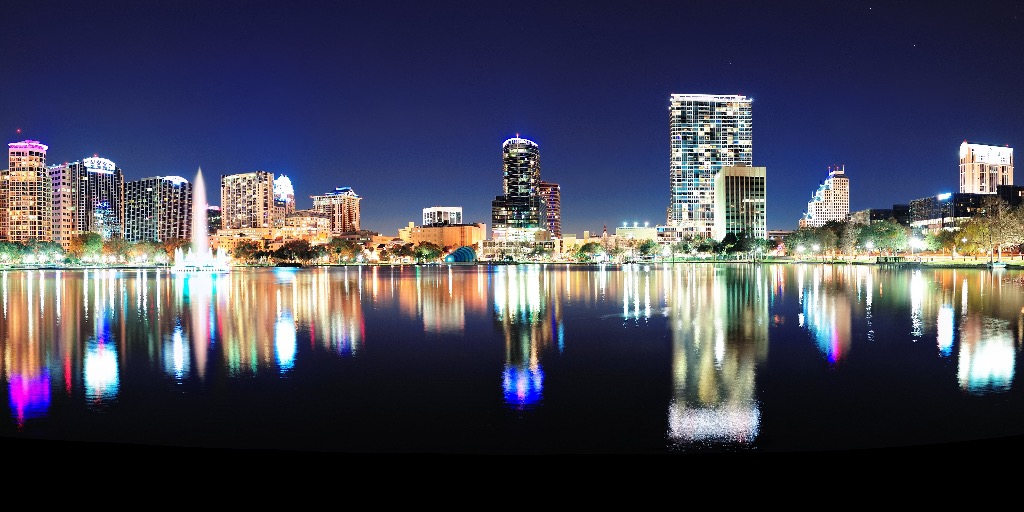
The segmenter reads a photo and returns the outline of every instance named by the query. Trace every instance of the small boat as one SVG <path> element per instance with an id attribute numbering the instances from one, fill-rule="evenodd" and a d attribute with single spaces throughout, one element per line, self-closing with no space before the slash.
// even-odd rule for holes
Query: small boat
<path id="1" fill-rule="evenodd" d="M 988 267 L 991 268 L 1004 268 L 1007 266 L 1005 262 L 999 261 L 988 262 Z"/>

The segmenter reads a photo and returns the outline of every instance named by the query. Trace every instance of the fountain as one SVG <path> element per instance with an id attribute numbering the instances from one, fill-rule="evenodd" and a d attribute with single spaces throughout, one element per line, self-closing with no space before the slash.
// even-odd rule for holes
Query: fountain
<path id="1" fill-rule="evenodd" d="M 192 218 L 192 237 L 191 246 L 186 253 L 180 248 L 175 250 L 174 264 L 171 270 L 181 272 L 192 272 L 196 271 L 209 272 L 222 272 L 230 270 L 229 257 L 223 249 L 218 248 L 215 255 L 209 245 L 207 219 L 206 215 L 207 207 L 207 197 L 201 169 L 199 167 L 193 187 Z"/>

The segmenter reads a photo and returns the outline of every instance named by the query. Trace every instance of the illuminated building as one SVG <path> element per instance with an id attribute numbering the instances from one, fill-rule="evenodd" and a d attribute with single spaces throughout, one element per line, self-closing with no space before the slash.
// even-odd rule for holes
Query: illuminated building
<path id="1" fill-rule="evenodd" d="M 20 142 L 9 143 L 9 167 L 0 174 L 0 239 L 19 242 L 31 240 L 52 241 L 52 189 L 49 172 L 46 166 L 46 154 L 48 147 L 35 140 L 25 140 Z"/>
<path id="2" fill-rule="evenodd" d="M 221 209 L 219 206 L 207 205 L 207 215 L 208 233 L 212 235 L 216 233 L 221 227 Z"/>
<path id="3" fill-rule="evenodd" d="M 714 179 L 715 212 L 713 238 L 719 242 L 729 233 L 739 236 L 743 232 L 749 238 L 761 240 L 767 238 L 766 217 L 766 167 L 731 166 L 722 168 Z"/>
<path id="4" fill-rule="evenodd" d="M 264 171 L 253 172 L 221 176 L 221 217 L 222 229 L 268 228 L 272 226 L 274 213 L 274 181 L 272 173 Z"/>
<path id="5" fill-rule="evenodd" d="M 539 147 L 535 142 L 517 137 L 505 140 L 502 146 L 503 162 L 503 195 L 497 196 L 492 202 L 492 238 L 497 241 L 509 240 L 518 241 L 532 241 L 536 239 L 536 233 L 546 227 L 546 215 L 544 207 L 544 200 L 540 192 L 540 164 Z"/>
<path id="6" fill-rule="evenodd" d="M 332 236 L 360 231 L 360 205 L 361 197 L 356 194 L 351 187 L 337 187 L 334 191 L 321 195 L 311 196 L 313 203 L 313 210 L 327 215 L 330 221 L 330 230 Z"/>
<path id="7" fill-rule="evenodd" d="M 964 141 L 960 147 L 959 157 L 960 193 L 992 194 L 997 193 L 997 187 L 1001 185 L 1013 185 L 1013 149 L 1009 147 L 1002 147 L 968 143 Z"/>
<path id="8" fill-rule="evenodd" d="M 278 230 L 284 239 L 301 239 L 306 240 L 313 244 L 324 244 L 330 241 L 330 220 L 328 215 L 310 210 L 297 210 L 287 215 L 284 219 L 284 225 Z"/>
<path id="9" fill-rule="evenodd" d="M 974 216 L 976 212 L 982 205 L 982 200 L 985 194 L 957 193 L 945 193 L 941 195 L 911 200 L 909 204 L 909 226 L 922 230 L 929 230 L 935 232 L 943 228 L 952 228 Z"/>
<path id="10" fill-rule="evenodd" d="M 406 230 L 408 241 L 416 245 L 422 242 L 430 242 L 443 248 L 448 247 L 453 249 L 464 246 L 475 246 L 486 239 L 486 229 L 484 223 L 475 224 L 442 225 L 415 227 Z"/>
<path id="11" fill-rule="evenodd" d="M 125 184 L 125 208 L 124 239 L 134 242 L 143 241 L 161 242 L 173 239 L 191 240 L 192 235 L 191 230 L 192 218 L 193 184 L 179 176 L 162 176 L 130 181 Z"/>
<path id="12" fill-rule="evenodd" d="M 544 181 L 540 181 L 539 190 L 544 202 L 546 214 L 546 228 L 554 238 L 561 238 L 560 189 L 558 184 Z"/>
<path id="13" fill-rule="evenodd" d="M 275 199 L 283 202 L 285 209 L 285 215 L 290 214 L 295 212 L 295 202 L 294 189 L 291 180 L 286 175 L 282 175 L 274 179 L 274 195 Z"/>
<path id="14" fill-rule="evenodd" d="M 50 166 L 49 171 L 53 192 L 53 241 L 60 243 L 65 249 L 69 247 L 72 239 L 86 233 L 99 233 L 104 240 L 123 237 L 124 231 L 124 219 L 125 183 L 122 171 L 109 158 L 89 157 L 81 161 Z"/>
<path id="15" fill-rule="evenodd" d="M 849 181 L 845 174 L 844 167 L 833 167 L 829 166 L 829 177 L 821 183 L 809 202 L 807 209 L 799 223 L 799 227 L 820 227 L 831 221 L 846 221 L 849 217 Z"/>
<path id="16" fill-rule="evenodd" d="M 670 204 L 667 210 L 667 225 L 680 227 L 685 232 L 707 238 L 712 236 L 715 217 L 714 179 L 721 168 L 736 165 L 752 165 L 752 99 L 741 95 L 671 94 L 669 110 L 670 146 Z"/>
<path id="17" fill-rule="evenodd" d="M 429 226 L 447 224 L 455 225 L 456 224 L 462 224 L 463 220 L 462 213 L 462 207 L 453 207 L 433 206 L 435 207 L 424 208 L 422 212 L 423 214 L 422 226 Z"/>
<path id="18" fill-rule="evenodd" d="M 284 220 L 287 215 L 295 212 L 295 207 L 294 190 L 291 181 L 287 176 L 282 175 L 274 179 L 274 206 L 273 225 L 279 227 L 284 225 Z"/>

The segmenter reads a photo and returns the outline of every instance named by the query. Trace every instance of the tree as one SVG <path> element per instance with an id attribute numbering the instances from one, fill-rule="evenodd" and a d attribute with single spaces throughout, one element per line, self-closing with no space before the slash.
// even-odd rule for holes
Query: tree
<path id="1" fill-rule="evenodd" d="M 361 252 L 361 245 L 351 240 L 342 238 L 332 238 L 327 245 L 326 249 L 332 261 L 339 262 L 355 261 Z"/>
<path id="2" fill-rule="evenodd" d="M 657 255 L 658 251 L 658 243 L 651 239 L 644 239 L 639 243 L 638 247 L 638 251 L 640 255 L 643 259 L 651 259 Z"/>
<path id="3" fill-rule="evenodd" d="M 162 246 L 168 261 L 174 262 L 176 250 L 180 248 L 183 253 L 188 251 L 191 246 L 191 241 L 183 238 L 171 238 L 163 241 Z"/>
<path id="4" fill-rule="evenodd" d="M 581 245 L 577 253 L 577 259 L 581 261 L 592 261 L 596 259 L 597 255 L 605 252 L 603 247 L 600 243 L 594 242 L 589 242 Z"/>
<path id="5" fill-rule="evenodd" d="M 312 258 L 311 244 L 306 240 L 302 239 L 293 239 L 285 242 L 277 249 L 273 252 L 272 256 L 277 259 L 290 262 L 297 262 L 306 263 Z"/>
<path id="6" fill-rule="evenodd" d="M 103 240 L 101 235 L 97 233 L 90 232 L 78 235 L 72 238 L 68 251 L 71 256 L 80 260 L 98 260 L 102 254 L 103 246 Z"/>
<path id="7" fill-rule="evenodd" d="M 263 250 L 261 244 L 253 240 L 245 239 L 247 240 L 241 240 L 236 243 L 231 251 L 231 256 L 235 259 L 247 263 L 258 257 L 259 253 Z"/>
<path id="8" fill-rule="evenodd" d="M 102 252 L 104 256 L 109 258 L 114 261 L 123 261 L 129 258 L 132 243 L 120 237 L 115 237 L 102 241 Z"/>
<path id="9" fill-rule="evenodd" d="M 436 244 L 426 241 L 422 241 L 414 248 L 414 256 L 417 262 L 423 263 L 426 262 L 436 262 L 440 257 L 443 251 L 441 247 Z"/>

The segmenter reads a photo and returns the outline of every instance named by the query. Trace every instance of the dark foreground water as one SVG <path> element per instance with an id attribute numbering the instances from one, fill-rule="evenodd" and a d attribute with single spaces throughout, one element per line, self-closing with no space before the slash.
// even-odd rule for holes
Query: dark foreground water
<path id="1" fill-rule="evenodd" d="M 926 446 L 1024 435 L 1024 395 L 1016 375 L 1024 336 L 1024 291 L 1014 270 L 899 269 L 854 265 L 669 264 L 592 267 L 557 265 L 483 266 L 427 266 L 239 269 L 222 275 L 172 273 L 165 270 L 1 271 L 0 386 L 8 406 L 0 412 L 0 435 L 14 441 L 64 441 L 169 447 L 235 448 L 359 454 L 669 454 L 720 452 L 796 452 Z"/>

